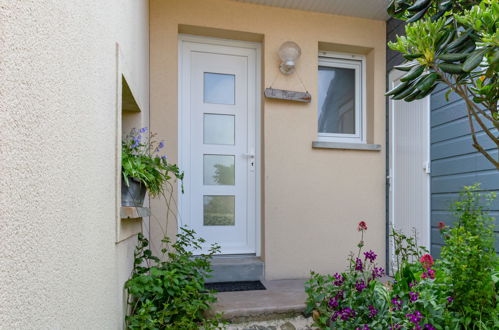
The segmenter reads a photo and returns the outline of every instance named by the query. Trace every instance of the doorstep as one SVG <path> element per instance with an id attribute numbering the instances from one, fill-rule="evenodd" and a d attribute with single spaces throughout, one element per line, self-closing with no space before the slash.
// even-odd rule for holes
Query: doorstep
<path id="1" fill-rule="evenodd" d="M 220 255 L 218 256 L 214 256 L 211 262 L 213 272 L 212 272 L 210 277 L 206 279 L 206 283 L 223 282 L 254 281 L 263 280 L 264 270 L 264 262 L 258 257 L 247 255 Z"/>
<path id="2" fill-rule="evenodd" d="M 233 322 L 238 322 L 277 319 L 296 316 L 304 312 L 306 296 L 304 289 L 305 279 L 299 280 L 285 280 L 261 281 L 268 290 L 228 292 L 222 292 L 217 294 L 218 301 L 213 305 L 210 314 L 223 313 L 223 319 Z"/>

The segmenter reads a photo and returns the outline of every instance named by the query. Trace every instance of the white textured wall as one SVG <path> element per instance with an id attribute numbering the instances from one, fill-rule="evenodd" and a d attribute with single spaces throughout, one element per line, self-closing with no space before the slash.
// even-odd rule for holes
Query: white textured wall
<path id="1" fill-rule="evenodd" d="M 122 326 L 122 285 L 129 273 L 134 243 L 132 238 L 116 244 L 116 96 L 116 41 L 120 45 L 128 66 L 129 80 L 138 103 L 144 111 L 148 111 L 148 2 L 144 0 L 47 0 L 0 0 L 0 329 L 115 329 Z"/>

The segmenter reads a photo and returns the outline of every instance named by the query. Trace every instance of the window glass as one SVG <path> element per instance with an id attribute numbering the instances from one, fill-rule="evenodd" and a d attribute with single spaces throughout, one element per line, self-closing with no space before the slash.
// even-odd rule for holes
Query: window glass
<path id="1" fill-rule="evenodd" d="M 356 85 L 355 78 L 356 74 L 355 69 L 323 66 L 319 66 L 318 97 L 318 129 L 319 133 L 341 134 L 356 134 L 356 116 L 355 91 Z"/>

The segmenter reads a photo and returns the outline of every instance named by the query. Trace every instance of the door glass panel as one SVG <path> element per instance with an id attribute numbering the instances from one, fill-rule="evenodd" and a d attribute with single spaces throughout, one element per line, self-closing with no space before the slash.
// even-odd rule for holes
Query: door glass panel
<path id="1" fill-rule="evenodd" d="M 203 200 L 204 208 L 204 214 L 203 225 L 208 226 L 235 226 L 235 196 L 221 196 L 205 195 Z"/>
<path id="2" fill-rule="evenodd" d="M 229 74 L 224 74 L 204 72 L 204 103 L 225 104 L 235 104 L 235 75 Z"/>
<path id="3" fill-rule="evenodd" d="M 319 66 L 319 80 L 318 84 L 319 88 L 318 99 L 318 119 L 319 133 L 329 133 L 352 134 L 356 134 L 355 129 L 355 69 L 339 68 Z"/>
<path id="4" fill-rule="evenodd" d="M 232 155 L 204 155 L 203 166 L 204 185 L 235 185 L 235 157 Z"/>
<path id="5" fill-rule="evenodd" d="M 203 140 L 204 144 L 215 144 L 234 145 L 235 141 L 235 115 L 204 114 L 203 133 Z"/>

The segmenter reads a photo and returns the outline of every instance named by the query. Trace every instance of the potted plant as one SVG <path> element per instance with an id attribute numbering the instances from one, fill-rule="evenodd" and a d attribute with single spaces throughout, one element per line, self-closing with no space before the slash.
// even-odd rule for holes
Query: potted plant
<path id="1" fill-rule="evenodd" d="M 155 140 L 156 134 L 149 134 L 146 126 L 138 130 L 134 128 L 126 136 L 122 141 L 122 185 L 121 197 L 123 206 L 130 206 L 139 207 L 143 205 L 146 192 L 147 190 L 152 198 L 164 194 L 165 183 L 174 176 L 182 181 L 183 175 L 176 164 L 170 164 L 167 159 L 166 155 L 162 155 L 161 151 L 164 146 L 164 142 Z"/>

